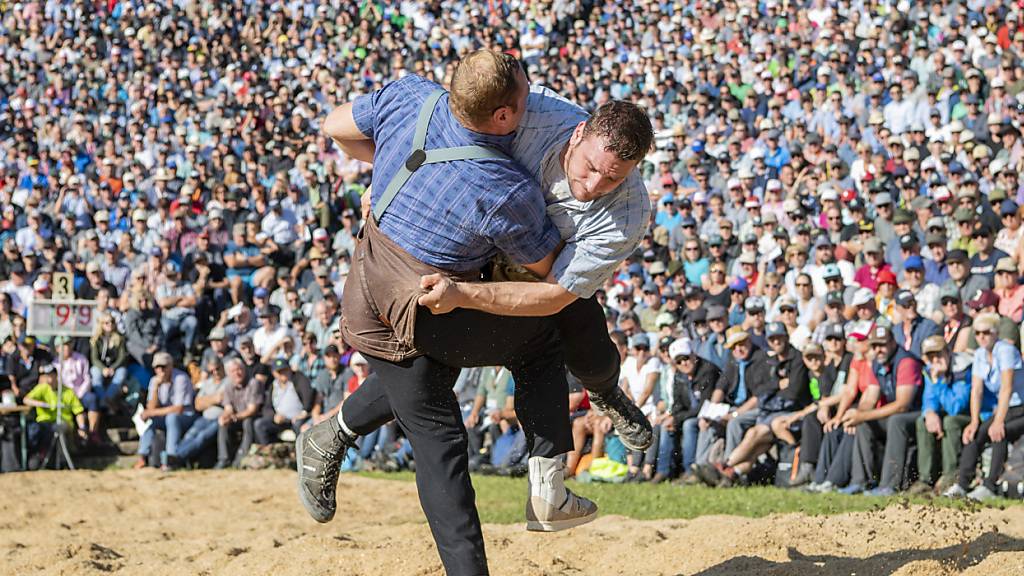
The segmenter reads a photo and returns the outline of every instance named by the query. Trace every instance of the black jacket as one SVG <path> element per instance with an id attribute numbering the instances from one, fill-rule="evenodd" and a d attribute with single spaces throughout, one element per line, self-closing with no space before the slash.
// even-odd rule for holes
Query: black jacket
<path id="1" fill-rule="evenodd" d="M 292 372 L 290 379 L 298 395 L 303 407 L 307 414 L 311 412 L 316 400 L 316 394 L 312 386 L 308 377 L 300 373 Z M 275 413 L 272 397 L 273 383 L 273 378 L 267 384 L 262 412 L 264 417 L 272 419 Z"/>
<path id="2" fill-rule="evenodd" d="M 813 401 L 809 385 L 809 373 L 803 360 L 802 354 L 788 344 L 782 356 L 775 356 L 768 359 L 772 380 L 773 390 L 759 396 L 759 407 L 762 411 L 773 412 L 780 412 L 796 410 L 808 405 Z M 784 379 L 788 379 L 788 384 L 785 389 L 781 389 L 780 382 Z"/>
<path id="3" fill-rule="evenodd" d="M 750 356 L 750 362 L 746 365 L 744 381 L 748 392 L 748 397 L 765 395 L 777 388 L 777 381 L 772 376 L 768 363 L 768 358 L 763 350 L 755 349 Z M 735 406 L 736 393 L 739 382 L 739 364 L 730 353 L 724 369 L 714 389 L 723 391 L 725 395 L 724 401 Z"/>
<path id="4" fill-rule="evenodd" d="M 677 431 L 684 421 L 697 415 L 703 402 L 709 399 L 722 372 L 715 365 L 701 358 L 696 359 L 697 364 L 693 378 L 677 371 L 674 374 L 672 415 Z"/>

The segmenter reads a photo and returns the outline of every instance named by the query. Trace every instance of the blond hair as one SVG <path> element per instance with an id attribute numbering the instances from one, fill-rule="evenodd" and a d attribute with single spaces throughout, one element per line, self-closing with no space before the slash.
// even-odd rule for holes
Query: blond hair
<path id="1" fill-rule="evenodd" d="M 507 106 L 515 110 L 517 106 L 517 94 L 519 87 L 519 77 L 522 69 L 518 61 L 511 55 L 486 49 L 481 49 L 467 55 L 460 61 L 453 74 L 451 82 L 450 99 L 451 109 L 456 118 L 465 124 L 477 125 L 486 123 L 496 109 Z"/>

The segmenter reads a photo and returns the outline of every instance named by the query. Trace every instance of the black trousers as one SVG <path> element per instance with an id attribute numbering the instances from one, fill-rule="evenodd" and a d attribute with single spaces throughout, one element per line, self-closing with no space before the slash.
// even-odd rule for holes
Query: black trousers
<path id="1" fill-rule="evenodd" d="M 587 300 L 565 309 L 589 317 L 589 322 L 567 319 L 501 317 L 471 310 L 457 310 L 437 317 L 421 307 L 417 315 L 416 344 L 426 355 L 398 363 L 367 356 L 374 373 L 342 405 L 343 422 L 356 434 L 366 434 L 394 418 L 407 436 L 415 453 L 420 500 L 448 575 L 488 575 L 483 540 L 468 468 L 468 441 L 457 400 L 452 389 L 461 367 L 502 365 L 509 369 L 516 383 L 515 404 L 531 455 L 554 457 L 572 449 L 563 345 L 559 343 L 557 326 L 563 325 L 580 344 L 565 355 L 580 363 L 578 376 L 584 384 L 599 388 L 618 384 L 618 354 L 607 334 L 603 314 L 595 301 Z"/>
<path id="2" fill-rule="evenodd" d="M 817 417 L 817 412 L 812 412 L 803 418 L 800 430 L 800 462 L 813 465 L 817 464 L 824 434 L 823 426 Z"/>
<path id="3" fill-rule="evenodd" d="M 603 310 L 595 298 L 576 300 L 552 318 L 518 318 L 497 316 L 470 310 L 457 310 L 444 316 L 434 316 L 422 309 L 417 319 L 416 343 L 427 355 L 443 364 L 456 367 L 489 366 L 503 365 L 511 371 L 516 385 L 514 400 L 518 417 L 526 435 L 531 455 L 550 457 L 563 454 L 572 449 L 571 427 L 567 417 L 567 386 L 559 378 L 555 386 L 547 385 L 554 377 L 546 372 L 551 365 L 537 366 L 539 359 L 530 362 L 523 359 L 560 347 L 565 365 L 589 392 L 604 393 L 618 385 L 620 366 L 618 351 L 608 335 Z M 377 374 L 372 374 L 343 406 L 343 419 L 354 433 L 365 434 L 394 419 L 390 403 Z M 533 374 L 521 372 L 532 364 Z"/>
<path id="4" fill-rule="evenodd" d="M 962 488 L 968 489 L 976 474 L 976 469 L 982 453 L 988 445 L 992 444 L 992 457 L 990 465 L 990 471 L 983 484 L 993 492 L 997 492 L 996 483 L 1002 473 L 1008 454 L 1008 445 L 1024 435 L 1024 406 L 1010 407 L 1004 423 L 1005 433 L 1004 440 L 993 443 L 987 434 L 992 422 L 992 417 L 981 423 L 972 442 L 964 446 L 961 455 L 959 471 L 959 483 Z"/>

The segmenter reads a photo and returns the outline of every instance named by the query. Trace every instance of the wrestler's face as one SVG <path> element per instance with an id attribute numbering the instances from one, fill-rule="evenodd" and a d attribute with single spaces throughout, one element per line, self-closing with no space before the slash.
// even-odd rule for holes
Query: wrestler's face
<path id="1" fill-rule="evenodd" d="M 576 129 L 570 141 L 565 160 L 565 170 L 572 195 L 579 201 L 586 202 L 594 200 L 615 190 L 628 176 L 638 162 L 622 160 L 612 151 L 607 149 L 608 143 L 606 138 L 595 135 L 583 136 L 583 122 Z"/>

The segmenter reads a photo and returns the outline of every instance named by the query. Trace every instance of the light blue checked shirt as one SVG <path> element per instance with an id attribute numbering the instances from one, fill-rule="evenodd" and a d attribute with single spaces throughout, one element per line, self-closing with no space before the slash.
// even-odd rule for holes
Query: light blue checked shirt
<path id="1" fill-rule="evenodd" d="M 534 263 L 546 257 L 559 243 L 558 231 L 547 217 L 543 198 L 534 179 L 511 159 L 483 159 L 423 165 L 400 190 L 379 223 L 382 231 L 415 258 L 427 264 L 455 272 L 464 272 L 482 268 L 499 250 L 518 263 Z M 421 104 L 439 86 L 421 77 L 410 75 L 374 93 L 358 97 L 353 103 L 353 117 L 358 128 L 376 143 L 372 181 L 372 200 L 375 205 L 394 175 L 410 155 L 416 120 Z M 510 146 L 514 136 L 492 136 L 472 132 L 460 124 L 451 113 L 446 93 L 436 105 L 426 139 L 426 149 L 474 145 L 491 146 L 511 155 Z"/>
<path id="2" fill-rule="evenodd" d="M 580 298 L 589 298 L 613 275 L 619 264 L 634 252 L 649 224 L 651 211 L 650 200 L 638 170 L 634 170 L 620 186 L 611 193 L 590 202 L 580 202 L 572 196 L 560 159 L 561 152 L 579 123 L 587 119 L 588 115 L 583 109 L 543 86 L 532 86 L 526 111 L 512 144 L 512 154 L 541 185 L 548 214 L 566 244 L 555 261 L 552 272 L 560 285 Z"/>

